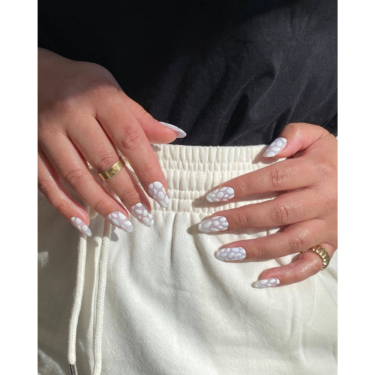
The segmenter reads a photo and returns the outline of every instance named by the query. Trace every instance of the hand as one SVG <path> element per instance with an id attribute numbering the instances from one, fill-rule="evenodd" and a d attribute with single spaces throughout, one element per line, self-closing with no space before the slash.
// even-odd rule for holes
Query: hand
<path id="1" fill-rule="evenodd" d="M 232 201 L 254 194 L 270 192 L 285 192 L 273 200 L 218 212 L 198 225 L 202 232 L 214 232 L 246 228 L 283 227 L 279 232 L 268 236 L 250 240 L 237 241 L 226 245 L 214 254 L 218 260 L 229 262 L 263 261 L 301 252 L 298 259 L 290 264 L 266 270 L 261 275 L 256 287 L 280 286 L 299 282 L 319 272 L 322 266 L 322 261 L 318 254 L 310 252 L 302 252 L 316 245 L 321 245 L 331 257 L 337 248 L 337 139 L 322 127 L 303 123 L 294 123 L 287 126 L 277 139 L 265 150 L 264 157 L 291 158 L 233 179 L 222 184 L 209 193 L 206 198 L 209 202 Z"/>
<path id="2" fill-rule="evenodd" d="M 127 210 L 109 193 L 115 193 L 131 213 L 140 221 L 150 227 L 153 223 L 149 201 L 126 167 L 107 181 L 106 190 L 89 171 L 87 161 L 98 172 L 104 171 L 119 160 L 117 149 L 126 157 L 145 190 L 165 208 L 168 203 L 166 180 L 149 142 L 168 143 L 185 134 L 181 129 L 161 124 L 123 92 L 114 78 L 105 68 L 92 63 L 71 61 L 46 50 L 39 49 L 39 125 L 38 178 L 39 188 L 53 206 L 80 230 L 90 236 L 89 217 L 86 211 L 65 189 L 64 183 L 68 184 L 76 195 L 103 216 L 111 220 L 113 224 L 129 232 L 133 230 Z"/>

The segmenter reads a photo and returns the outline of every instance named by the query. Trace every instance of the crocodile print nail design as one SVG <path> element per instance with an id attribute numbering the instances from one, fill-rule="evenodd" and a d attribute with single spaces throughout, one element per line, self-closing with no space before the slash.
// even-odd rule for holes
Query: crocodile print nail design
<path id="1" fill-rule="evenodd" d="M 80 231 L 84 234 L 88 235 L 90 238 L 92 235 L 92 233 L 90 229 L 80 218 L 76 217 L 72 217 L 71 220 L 72 224 Z"/>
<path id="2" fill-rule="evenodd" d="M 138 221 L 145 225 L 149 227 L 153 226 L 154 222 L 154 220 L 151 213 L 150 212 L 147 208 L 145 204 L 141 203 L 137 203 L 137 204 L 131 207 L 131 211 L 134 217 L 135 217 L 139 220 Z"/>
<path id="3" fill-rule="evenodd" d="M 263 155 L 265 157 L 272 157 L 277 155 L 284 149 L 287 144 L 287 140 L 285 138 L 281 137 L 279 137 L 272 142 L 271 145 L 268 146 Z"/>
<path id="4" fill-rule="evenodd" d="M 122 213 L 118 211 L 115 211 L 110 214 L 107 217 L 112 223 L 113 224 L 119 228 L 124 230 L 129 233 L 133 232 L 133 226 L 129 219 Z"/>
<path id="5" fill-rule="evenodd" d="M 246 252 L 244 248 L 240 247 L 234 247 L 230 248 L 224 248 L 219 250 L 214 253 L 215 257 L 219 260 L 227 262 L 228 261 L 237 261 L 242 260 L 246 258 Z"/>
<path id="6" fill-rule="evenodd" d="M 226 218 L 222 216 L 216 216 L 211 219 L 208 219 L 203 221 L 198 225 L 198 229 L 202 232 L 208 233 L 213 232 L 225 231 L 228 227 L 228 222 Z"/>
<path id="7" fill-rule="evenodd" d="M 206 197 L 207 202 L 212 202 L 227 201 L 231 199 L 235 196 L 234 189 L 230 187 L 221 187 L 223 188 L 216 189 L 208 194 Z"/>
<path id="8" fill-rule="evenodd" d="M 152 183 L 148 186 L 148 191 L 152 198 L 156 200 L 159 204 L 161 206 L 164 208 L 168 207 L 169 200 L 164 187 L 163 186 L 160 182 L 157 181 Z"/>
<path id="9" fill-rule="evenodd" d="M 277 278 L 273 278 L 271 279 L 266 279 L 260 280 L 254 283 L 254 287 L 259 288 L 263 288 L 274 287 L 280 284 L 280 280 Z"/>

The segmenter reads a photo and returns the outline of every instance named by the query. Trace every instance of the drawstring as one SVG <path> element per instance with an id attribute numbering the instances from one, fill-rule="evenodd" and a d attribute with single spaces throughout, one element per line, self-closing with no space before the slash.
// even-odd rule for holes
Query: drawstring
<path id="1" fill-rule="evenodd" d="M 102 342 L 104 307 L 105 293 L 107 274 L 107 267 L 109 250 L 110 238 L 112 226 L 110 222 L 105 219 L 104 232 L 101 248 L 99 264 L 99 276 L 97 297 L 96 304 L 96 318 L 94 330 L 94 375 L 100 375 L 102 366 L 102 352 L 101 354 Z M 76 364 L 76 343 L 79 315 L 81 310 L 84 287 L 84 283 L 87 251 L 87 235 L 81 234 L 78 247 L 78 258 L 76 284 L 73 306 L 69 325 L 68 348 L 68 361 L 71 375 L 78 375 Z"/>

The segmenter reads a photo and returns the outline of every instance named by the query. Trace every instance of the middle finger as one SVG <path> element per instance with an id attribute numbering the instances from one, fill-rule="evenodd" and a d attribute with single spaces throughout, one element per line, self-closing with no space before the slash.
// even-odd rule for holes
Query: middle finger
<path id="1" fill-rule="evenodd" d="M 233 209 L 217 212 L 209 218 L 204 220 L 199 224 L 198 229 L 202 232 L 209 233 L 230 230 L 237 230 L 247 228 L 252 228 L 277 227 L 295 223 L 319 217 L 322 213 L 322 208 L 324 205 L 319 204 L 319 199 L 313 189 L 307 188 L 302 190 L 294 191 L 283 194 L 272 200 L 260 203 L 248 205 Z"/>

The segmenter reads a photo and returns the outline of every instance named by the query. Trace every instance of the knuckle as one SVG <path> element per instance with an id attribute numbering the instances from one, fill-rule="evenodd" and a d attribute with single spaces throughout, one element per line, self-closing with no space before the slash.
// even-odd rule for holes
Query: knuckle
<path id="1" fill-rule="evenodd" d="M 249 217 L 243 214 L 241 214 L 236 218 L 237 222 L 239 228 L 246 228 L 250 227 L 250 222 Z"/>
<path id="2" fill-rule="evenodd" d="M 288 246 L 291 252 L 292 253 L 296 253 L 304 249 L 305 247 L 305 240 L 302 235 L 295 234 L 288 237 L 287 242 L 288 240 Z"/>
<path id="3" fill-rule="evenodd" d="M 135 150 L 141 146 L 143 139 L 142 134 L 140 130 L 134 126 L 129 126 L 124 128 L 123 133 L 124 133 L 122 137 L 119 141 L 120 148 L 130 150 Z"/>
<path id="4" fill-rule="evenodd" d="M 309 264 L 309 268 L 312 274 L 316 274 L 321 270 L 322 266 L 322 261 L 320 259 L 316 259 L 316 260 L 312 262 Z"/>
<path id="5" fill-rule="evenodd" d="M 87 172 L 80 168 L 76 168 L 71 170 L 64 175 L 64 178 L 67 183 L 74 188 L 75 187 L 84 181 Z"/>
<path id="6" fill-rule="evenodd" d="M 57 210 L 58 211 L 62 213 L 69 212 L 70 207 L 70 203 L 69 202 L 65 200 L 62 200 L 55 204 L 54 205 L 54 206 Z"/>
<path id="7" fill-rule="evenodd" d="M 265 260 L 269 259 L 268 253 L 263 247 L 258 245 L 253 248 L 252 251 L 254 254 L 256 259 L 261 260 Z"/>
<path id="8" fill-rule="evenodd" d="M 129 185 L 125 187 L 119 192 L 118 196 L 122 202 L 135 202 L 135 201 L 139 202 L 139 198 L 140 199 L 136 190 L 133 186 Z"/>
<path id="9" fill-rule="evenodd" d="M 293 213 L 291 207 L 278 204 L 274 204 L 270 212 L 270 219 L 273 224 L 282 225 L 287 224 L 290 219 L 291 218 Z"/>
<path id="10" fill-rule="evenodd" d="M 99 171 L 103 171 L 110 167 L 115 163 L 118 161 L 119 157 L 112 152 L 110 151 L 102 151 L 97 153 L 98 159 L 96 165 L 96 166 Z"/>
<path id="11" fill-rule="evenodd" d="M 272 188 L 277 189 L 281 187 L 288 179 L 290 174 L 286 169 L 278 167 L 274 168 L 271 168 L 270 172 L 269 173 L 269 180 L 271 184 Z"/>
<path id="12" fill-rule="evenodd" d="M 93 207 L 96 212 L 101 213 L 106 212 L 106 208 L 108 205 L 108 199 L 105 197 L 101 198 L 100 198 L 95 202 Z"/>
<path id="13" fill-rule="evenodd" d="M 48 180 L 44 180 L 44 179 L 38 181 L 38 188 L 41 193 L 45 196 L 48 196 L 52 189 L 54 184 L 50 181 Z"/>

